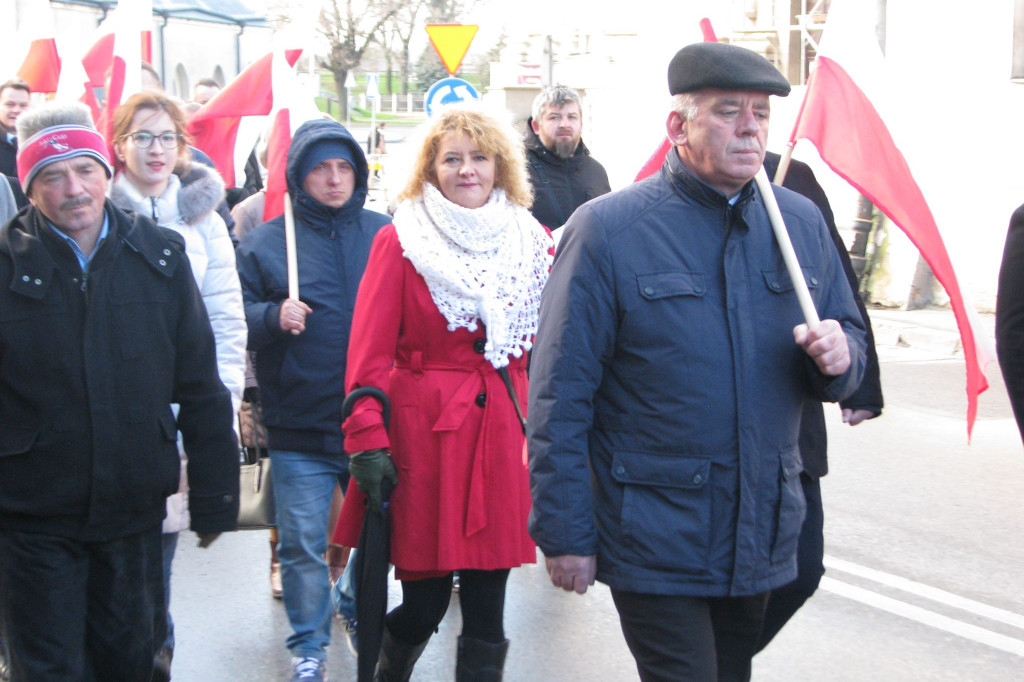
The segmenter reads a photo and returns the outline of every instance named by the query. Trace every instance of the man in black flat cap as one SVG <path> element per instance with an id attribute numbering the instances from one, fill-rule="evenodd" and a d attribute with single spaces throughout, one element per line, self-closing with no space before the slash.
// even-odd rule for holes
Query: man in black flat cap
<path id="1" fill-rule="evenodd" d="M 596 579 L 609 584 L 626 640 L 643 681 L 742 680 L 749 676 L 769 592 L 795 578 L 797 540 L 805 511 L 798 437 L 805 400 L 836 401 L 851 395 L 862 379 L 865 361 L 864 326 L 820 211 L 808 200 L 783 188 L 773 189 L 821 322 L 807 328 L 760 194 L 752 180 L 764 160 L 771 94 L 786 96 L 791 86 L 769 62 L 750 50 L 725 44 L 699 43 L 681 49 L 671 62 L 667 79 L 675 101 L 666 126 L 673 145 L 659 174 L 583 205 L 568 222 L 542 301 L 539 327 L 532 356 L 528 433 L 533 502 L 529 530 L 545 554 L 552 584 L 581 593 Z"/>

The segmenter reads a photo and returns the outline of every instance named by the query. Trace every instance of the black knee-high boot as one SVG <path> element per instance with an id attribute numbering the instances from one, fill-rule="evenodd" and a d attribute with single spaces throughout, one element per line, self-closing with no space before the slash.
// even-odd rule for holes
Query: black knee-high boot
<path id="1" fill-rule="evenodd" d="M 504 663 L 509 645 L 509 639 L 499 643 L 491 643 L 476 639 L 459 636 L 458 641 L 458 650 L 456 672 L 456 682 L 498 682 L 502 680 Z"/>
<path id="2" fill-rule="evenodd" d="M 429 641 L 429 637 L 419 644 L 411 645 L 394 638 L 389 629 L 385 626 L 381 649 L 374 677 L 374 682 L 408 682 L 416 662 L 423 652 Z"/>

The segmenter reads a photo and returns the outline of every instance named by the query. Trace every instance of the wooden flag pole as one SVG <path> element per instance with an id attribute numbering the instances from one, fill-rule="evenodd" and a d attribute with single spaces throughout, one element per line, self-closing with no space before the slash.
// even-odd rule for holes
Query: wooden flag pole
<path id="1" fill-rule="evenodd" d="M 763 165 L 758 171 L 754 179 L 761 194 L 786 266 L 808 327 L 812 329 L 818 325 L 820 321 L 809 292 L 806 282 L 776 200 L 772 187 Z"/>
<path id="2" fill-rule="evenodd" d="M 299 287 L 295 230 L 295 225 L 292 205 L 289 193 L 285 191 L 284 196 L 284 212 L 288 293 L 289 298 L 299 301 Z M 293 329 L 292 334 L 296 335 L 300 333 L 297 329 Z"/>
<path id="3" fill-rule="evenodd" d="M 774 185 L 782 186 L 789 168 L 795 145 L 795 141 L 791 141 L 787 144 L 786 148 L 781 156 L 780 161 L 773 179 Z"/>

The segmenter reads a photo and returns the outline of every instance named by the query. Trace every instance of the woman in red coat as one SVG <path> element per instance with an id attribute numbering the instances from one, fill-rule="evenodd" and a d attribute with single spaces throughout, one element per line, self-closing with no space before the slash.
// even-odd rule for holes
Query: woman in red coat
<path id="1" fill-rule="evenodd" d="M 343 425 L 352 475 L 360 490 L 378 497 L 381 477 L 398 476 L 391 502 L 392 535 L 391 558 L 403 587 L 403 603 L 388 614 L 376 680 L 408 680 L 415 663 L 448 608 L 454 571 L 459 571 L 463 631 L 458 643 L 457 680 L 500 680 L 507 646 L 502 623 L 505 586 L 510 568 L 535 561 L 535 548 L 526 530 L 530 499 L 523 435 L 527 393 L 526 361 L 536 329 L 540 297 L 551 262 L 552 237 L 527 211 L 532 199 L 520 137 L 490 116 L 470 107 L 451 107 L 431 123 L 391 224 L 377 233 L 355 303 L 345 391 L 363 386 L 382 387 L 393 405 L 389 432 L 383 426 L 380 406 L 373 398 L 361 401 Z M 356 546 L 363 508 L 362 495 L 348 495 L 334 538 L 342 545 Z"/>

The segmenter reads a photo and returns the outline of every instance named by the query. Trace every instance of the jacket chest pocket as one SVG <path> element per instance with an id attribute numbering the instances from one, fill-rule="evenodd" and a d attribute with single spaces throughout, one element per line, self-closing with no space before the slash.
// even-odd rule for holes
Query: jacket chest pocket
<path id="1" fill-rule="evenodd" d="M 637 274 L 636 277 L 639 293 L 643 300 L 650 302 L 655 302 L 678 297 L 702 298 L 706 292 L 705 274 L 697 272 L 671 271 L 646 274 Z"/>
<path id="2" fill-rule="evenodd" d="M 619 521 L 623 544 L 637 564 L 649 568 L 696 573 L 707 572 L 712 524 L 712 504 L 709 480 L 711 465 L 710 460 L 632 451 L 618 451 L 613 456 L 611 475 L 622 488 L 622 502 Z"/>
<path id="3" fill-rule="evenodd" d="M 704 274 L 699 272 L 664 271 L 654 273 L 636 274 L 636 289 L 631 290 L 621 303 L 624 311 L 623 324 L 619 331 L 619 343 L 639 349 L 660 349 L 676 347 L 687 340 L 687 334 L 698 335 L 702 325 L 710 324 L 708 305 L 708 289 Z"/>
<path id="4" fill-rule="evenodd" d="M 794 289 L 793 281 L 787 269 L 783 268 L 774 270 L 765 270 L 761 272 L 766 286 L 769 291 L 775 294 L 786 294 L 792 292 Z M 820 287 L 820 276 L 816 268 L 810 267 L 802 267 L 803 276 L 808 288 L 814 294 L 815 290 Z"/>

